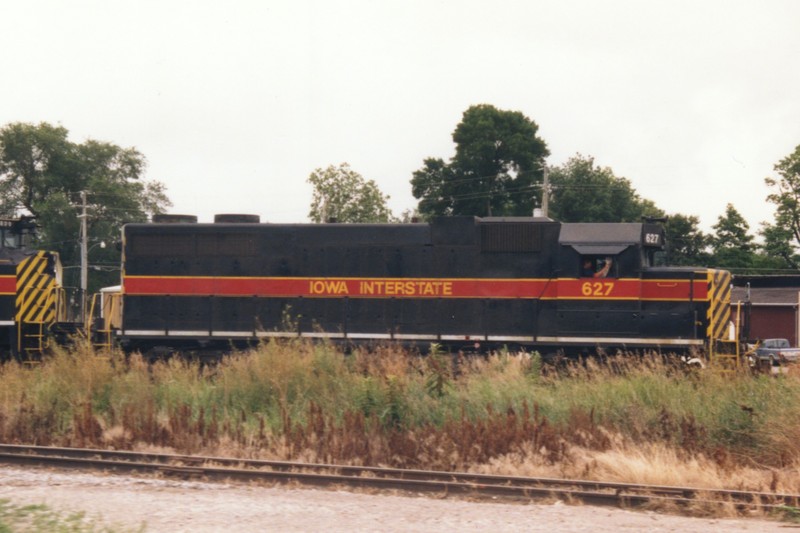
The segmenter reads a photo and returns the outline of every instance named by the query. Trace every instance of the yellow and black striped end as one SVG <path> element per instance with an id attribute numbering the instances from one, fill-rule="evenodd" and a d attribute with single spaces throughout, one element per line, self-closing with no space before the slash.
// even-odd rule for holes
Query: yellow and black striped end
<path id="1" fill-rule="evenodd" d="M 722 270 L 708 269 L 708 285 L 709 305 L 707 313 L 708 324 L 707 335 L 710 340 L 726 339 L 731 315 L 730 307 L 731 285 L 731 276 L 730 272 Z"/>
<path id="2" fill-rule="evenodd" d="M 18 324 L 31 323 L 51 323 L 55 321 L 56 317 L 57 285 L 53 264 L 52 254 L 44 251 L 39 251 L 17 264 L 16 299 L 16 320 Z"/>

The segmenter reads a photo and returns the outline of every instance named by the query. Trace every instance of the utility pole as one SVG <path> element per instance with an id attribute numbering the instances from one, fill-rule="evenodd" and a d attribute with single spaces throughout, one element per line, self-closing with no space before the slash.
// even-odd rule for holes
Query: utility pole
<path id="1" fill-rule="evenodd" d="M 549 172 L 548 168 L 545 163 L 543 166 L 543 176 L 542 199 L 541 208 L 542 212 L 542 216 L 546 218 L 548 217 L 549 201 L 549 191 L 550 187 L 549 180 Z"/>
<path id="2" fill-rule="evenodd" d="M 88 284 L 88 240 L 87 217 L 87 206 L 86 191 L 81 191 L 82 213 L 77 216 L 81 219 L 80 230 L 80 245 L 81 271 L 80 288 L 81 320 L 85 320 L 86 312 L 86 296 Z"/>

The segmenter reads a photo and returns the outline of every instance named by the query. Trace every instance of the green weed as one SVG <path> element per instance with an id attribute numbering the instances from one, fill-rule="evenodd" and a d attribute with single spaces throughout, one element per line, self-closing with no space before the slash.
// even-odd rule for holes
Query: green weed
<path id="1" fill-rule="evenodd" d="M 144 527 L 134 530 L 98 524 L 95 520 L 89 520 L 82 512 L 66 514 L 57 512 L 44 505 L 17 505 L 3 499 L 0 503 L 0 533 L 10 533 L 20 531 L 35 533 L 87 533 L 102 532 L 111 533 L 121 531 L 144 531 Z"/>

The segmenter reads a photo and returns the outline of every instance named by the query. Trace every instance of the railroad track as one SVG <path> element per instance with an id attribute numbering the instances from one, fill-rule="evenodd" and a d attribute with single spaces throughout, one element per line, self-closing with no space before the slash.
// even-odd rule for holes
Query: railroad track
<path id="1" fill-rule="evenodd" d="M 558 499 L 596 505 L 630 506 L 663 505 L 685 506 L 694 505 L 731 505 L 741 510 L 756 508 L 764 510 L 800 507 L 800 495 L 682 487 L 507 476 L 449 472 L 319 464 L 217 457 L 142 453 L 122 451 L 13 445 L 0 444 L 0 463 L 161 475 L 218 481 L 222 480 L 273 483 L 292 482 L 313 486 L 344 486 L 387 490 L 391 489 L 421 493 L 455 494 L 526 501 L 539 498 Z"/>

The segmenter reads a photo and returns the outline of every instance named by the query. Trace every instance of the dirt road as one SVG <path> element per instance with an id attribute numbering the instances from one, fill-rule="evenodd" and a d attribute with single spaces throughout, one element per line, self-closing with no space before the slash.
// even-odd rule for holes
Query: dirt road
<path id="1" fill-rule="evenodd" d="M 786 525 L 760 520 L 697 519 L 655 513 L 562 504 L 505 504 L 401 495 L 384 495 L 282 487 L 263 487 L 54 471 L 42 469 L 22 469 L 0 466 L 0 499 L 7 499 L 16 504 L 45 504 L 66 514 L 82 511 L 100 523 L 130 530 L 143 526 L 148 532 L 180 532 L 323 531 L 327 533 L 361 531 L 397 532 L 402 531 L 479 531 L 616 532 L 623 531 L 674 532 L 742 531 L 757 532 L 786 531 Z"/>

